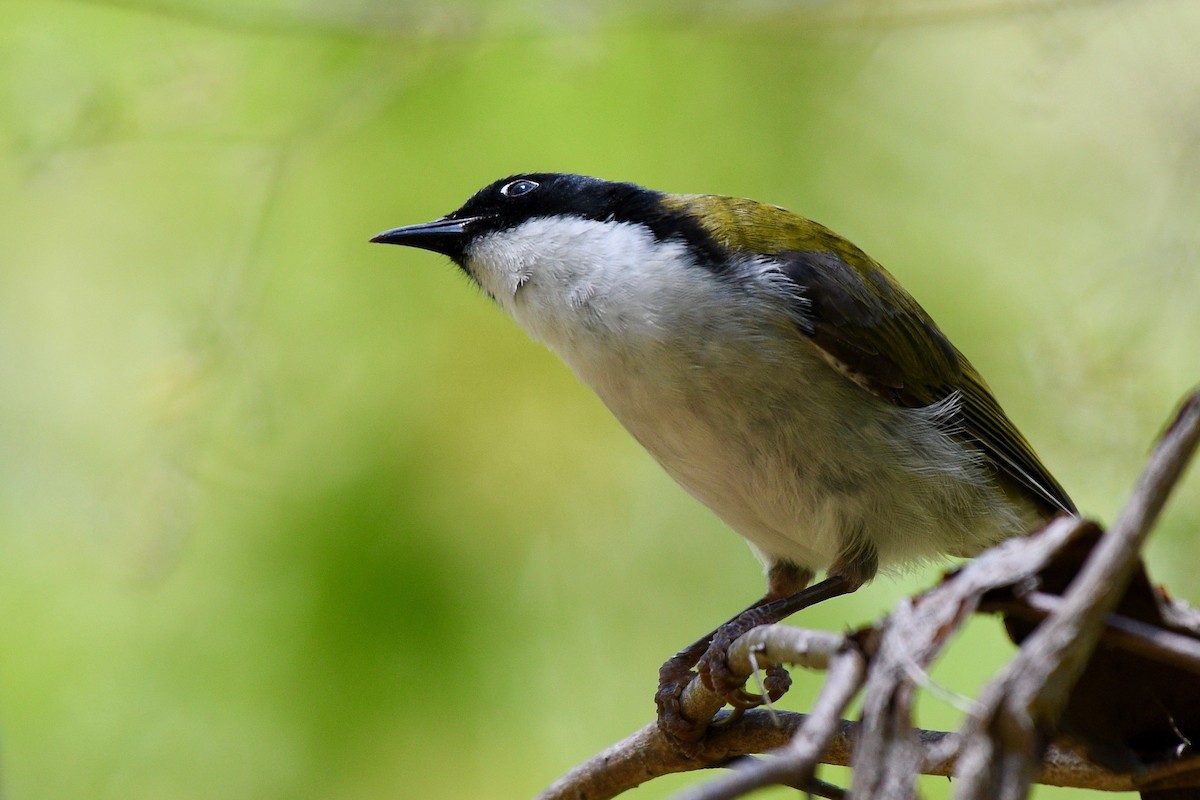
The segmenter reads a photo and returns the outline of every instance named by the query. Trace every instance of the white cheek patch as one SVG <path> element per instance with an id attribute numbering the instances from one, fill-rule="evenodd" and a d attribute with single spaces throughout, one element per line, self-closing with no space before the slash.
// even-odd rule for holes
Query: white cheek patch
<path id="1" fill-rule="evenodd" d="M 693 268 L 683 242 L 659 242 L 646 227 L 631 223 L 591 220 L 574 217 L 552 217 L 531 220 L 511 229 L 480 238 L 465 252 L 468 268 L 481 285 L 530 335 L 561 351 L 585 328 L 597 325 L 621 325 L 624 329 L 651 321 L 661 313 L 661 298 L 680 288 L 682 271 Z"/>

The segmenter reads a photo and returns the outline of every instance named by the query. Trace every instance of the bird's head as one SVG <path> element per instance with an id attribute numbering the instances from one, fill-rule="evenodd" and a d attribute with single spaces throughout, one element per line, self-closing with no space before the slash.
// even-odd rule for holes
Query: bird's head
<path id="1" fill-rule="evenodd" d="M 456 211 L 428 223 L 399 227 L 379 234 L 370 241 L 428 249 L 448 256 L 503 306 L 529 286 L 604 282 L 604 275 L 638 260 L 649 265 L 666 256 L 683 256 L 694 262 L 713 262 L 721 257 L 715 240 L 694 211 L 671 203 L 671 196 L 630 183 L 612 182 L 580 175 L 555 173 L 526 173 L 503 178 L 481 189 Z"/>

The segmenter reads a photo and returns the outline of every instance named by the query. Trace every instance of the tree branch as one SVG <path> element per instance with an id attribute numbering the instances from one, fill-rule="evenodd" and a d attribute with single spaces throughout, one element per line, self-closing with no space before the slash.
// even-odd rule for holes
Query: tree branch
<path id="1" fill-rule="evenodd" d="M 688 756 L 681 753 L 651 724 L 570 771 L 538 796 L 540 800 L 605 800 L 663 774 L 730 765 L 735 770 L 681 796 L 687 800 L 726 800 L 770 784 L 790 785 L 837 797 L 837 789 L 814 781 L 818 762 L 853 767 L 856 797 L 914 797 L 917 774 L 957 776 L 957 796 L 969 798 L 1023 798 L 1031 783 L 1117 791 L 1200 786 L 1200 756 L 1176 757 L 1123 772 L 1106 769 L 1051 741 L 1058 719 L 1097 643 L 1195 675 L 1200 673 L 1200 613 L 1161 601 L 1158 618 L 1173 631 L 1115 611 L 1131 578 L 1140 568 L 1137 552 L 1200 441 L 1200 391 L 1190 396 L 1156 448 L 1125 509 L 1107 535 L 1085 520 L 1063 517 L 1032 534 L 994 546 L 926 592 L 905 600 L 877 624 L 844 636 L 783 626 L 759 627 L 734 642 L 727 657 L 734 674 L 748 677 L 755 666 L 792 663 L 830 674 L 809 715 L 759 710 L 738 716 L 722 715 Z M 1002 673 L 985 689 L 960 735 L 914 729 L 911 712 L 916 690 L 929 683 L 926 672 L 967 618 L 981 609 L 1040 622 Z M 1033 588 L 1048 569 L 1059 569 L 1095 538 L 1097 542 L 1061 598 Z M 692 719 L 711 719 L 723 702 L 694 678 L 682 695 L 683 714 Z M 865 685 L 862 724 L 840 719 L 851 699 Z M 744 756 L 763 753 L 768 758 L 748 760 Z"/>
<path id="2" fill-rule="evenodd" d="M 814 778 L 816 768 L 838 731 L 843 713 L 864 682 L 866 675 L 867 658 L 848 637 L 828 663 L 828 679 L 814 704 L 812 712 L 784 746 L 768 753 L 766 760 L 752 762 L 748 765 L 698 788 L 680 795 L 680 800 L 730 800 L 766 786 L 775 784 L 802 785 Z"/>
<path id="3" fill-rule="evenodd" d="M 1139 563 L 1140 548 L 1200 441 L 1200 394 L 1190 396 L 1155 449 L 1131 497 L 1111 529 L 1100 540 L 1063 596 L 1060 609 L 1048 617 L 1022 644 L 1020 652 L 982 693 L 982 712 L 971 719 L 965 728 L 956 798 L 1016 800 L 1025 797 L 1036 774 L 1044 748 L 1050 739 L 1077 679 L 1087 665 L 1103 630 L 1105 617 L 1118 606 Z"/>

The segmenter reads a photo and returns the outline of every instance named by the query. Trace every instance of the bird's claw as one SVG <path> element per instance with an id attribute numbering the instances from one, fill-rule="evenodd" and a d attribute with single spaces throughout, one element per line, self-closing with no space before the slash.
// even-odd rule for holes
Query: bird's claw
<path id="1" fill-rule="evenodd" d="M 707 726 L 709 721 L 697 722 L 686 717 L 682 710 L 682 695 L 684 690 L 691 681 L 695 674 L 689 667 L 672 658 L 660 670 L 658 688 L 655 695 L 655 701 L 657 709 L 657 725 L 662 734 L 686 755 L 693 753 Z"/>
<path id="2" fill-rule="evenodd" d="M 706 687 L 723 697 L 733 711 L 721 719 L 716 725 L 727 725 L 736 720 L 747 710 L 776 701 L 787 691 L 791 682 L 790 675 L 779 664 L 765 667 L 762 674 L 762 695 L 745 689 L 745 679 L 740 680 L 730 671 L 727 660 L 727 650 L 734 637 L 718 633 L 700 659 L 695 672 L 681 660 L 673 659 L 664 664 L 659 675 L 659 686 L 655 698 L 658 714 L 657 721 L 660 731 L 685 754 L 693 753 L 709 724 L 708 720 L 700 722 L 688 718 L 683 714 L 681 702 L 683 691 L 697 673 Z"/>
<path id="3" fill-rule="evenodd" d="M 744 687 L 745 681 L 734 675 L 728 666 L 727 653 L 728 644 L 723 641 L 724 637 L 718 635 L 698 663 L 698 671 L 705 686 L 716 693 L 723 695 L 727 703 L 739 713 L 779 700 L 791 686 L 790 674 L 781 665 L 770 665 L 763 670 L 762 679 L 763 694 L 750 692 Z"/>

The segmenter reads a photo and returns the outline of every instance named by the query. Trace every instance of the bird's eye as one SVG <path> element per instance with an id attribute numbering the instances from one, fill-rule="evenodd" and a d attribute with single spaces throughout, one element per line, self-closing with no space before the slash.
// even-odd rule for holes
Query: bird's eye
<path id="1" fill-rule="evenodd" d="M 528 193 L 538 187 L 539 183 L 526 179 L 519 179 L 509 182 L 499 189 L 500 194 L 507 197 L 517 197 Z"/>

